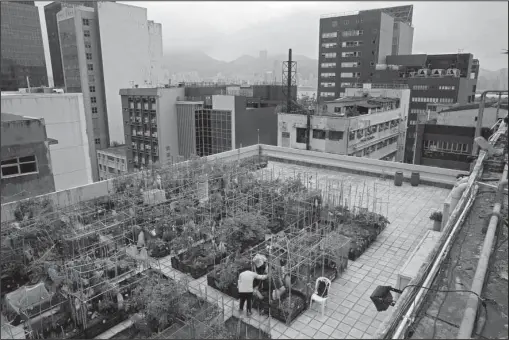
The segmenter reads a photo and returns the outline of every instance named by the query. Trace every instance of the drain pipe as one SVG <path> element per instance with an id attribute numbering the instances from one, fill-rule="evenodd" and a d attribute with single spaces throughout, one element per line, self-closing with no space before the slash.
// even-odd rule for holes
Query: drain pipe
<path id="1" fill-rule="evenodd" d="M 503 190 L 508 184 L 507 176 L 508 172 L 508 165 L 506 164 L 500 181 L 498 187 L 496 201 L 489 224 L 480 257 L 475 274 L 471 287 L 471 291 L 480 296 L 482 292 L 485 279 L 491 254 L 497 228 L 500 216 L 501 207 L 503 202 Z M 471 338 L 474 327 L 479 301 L 478 297 L 474 294 L 470 294 L 458 334 L 457 339 L 466 339 Z"/>

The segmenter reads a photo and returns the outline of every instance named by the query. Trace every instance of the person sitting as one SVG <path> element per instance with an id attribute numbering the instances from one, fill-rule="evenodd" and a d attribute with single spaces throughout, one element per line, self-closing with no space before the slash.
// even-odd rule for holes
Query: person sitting
<path id="1" fill-rule="evenodd" d="M 238 283 L 238 287 L 240 302 L 239 311 L 241 312 L 243 311 L 244 303 L 247 302 L 247 309 L 246 313 L 249 317 L 252 313 L 251 309 L 252 305 L 253 291 L 254 291 L 253 284 L 255 279 L 261 280 L 265 280 L 267 277 L 267 275 L 261 275 L 254 272 L 250 270 L 246 270 L 241 272 L 239 276 Z"/>

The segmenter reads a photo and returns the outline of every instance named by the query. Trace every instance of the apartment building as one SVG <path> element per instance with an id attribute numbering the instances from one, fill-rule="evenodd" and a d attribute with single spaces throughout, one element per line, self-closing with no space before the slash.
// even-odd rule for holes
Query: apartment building
<path id="1" fill-rule="evenodd" d="M 162 165 L 179 161 L 178 126 L 176 104 L 179 98 L 184 98 L 184 87 L 155 87 L 145 88 L 135 87 L 122 89 L 119 92 L 121 99 L 124 128 L 124 137 L 126 141 L 126 154 L 128 171 L 136 170 L 158 163 Z"/>
<path id="2" fill-rule="evenodd" d="M 38 8 L 33 1 L 16 2 L 12 1 L 0 1 L 1 49 L 1 66 L 0 91 L 16 91 L 20 88 L 25 88 L 33 86 L 48 86 L 48 81 Z"/>
<path id="3" fill-rule="evenodd" d="M 101 150 L 97 150 L 97 159 L 99 170 L 99 178 L 101 181 L 113 178 L 119 176 L 127 174 L 128 172 L 127 163 L 128 165 L 127 154 L 127 149 L 125 145 L 121 145 Z"/>
<path id="4" fill-rule="evenodd" d="M 420 122 L 426 122 L 428 114 L 428 107 L 431 103 L 435 107 L 457 104 L 462 105 L 474 102 L 477 80 L 479 72 L 479 62 L 468 53 L 455 54 L 425 55 L 427 54 L 388 56 L 385 62 L 376 66 L 375 83 L 384 83 L 407 84 L 411 90 L 411 98 L 409 116 L 407 124 L 407 138 L 405 148 L 405 162 L 412 163 L 414 156 L 416 125 Z"/>
<path id="5" fill-rule="evenodd" d="M 70 7 L 77 5 L 93 7 L 94 2 L 78 1 L 74 1 L 70 3 L 65 1 L 56 1 L 44 6 L 44 10 L 48 39 L 48 43 L 53 76 L 53 82 L 55 87 L 65 87 L 64 75 L 60 45 L 60 40 L 58 32 L 58 25 L 57 14 L 65 7 Z"/>
<path id="6" fill-rule="evenodd" d="M 1 123 L 2 127 L 1 140 L 1 192 L 2 204 L 13 201 L 17 201 L 24 198 L 32 197 L 56 191 L 52 169 L 49 148 L 49 143 L 55 143 L 56 141 L 48 139 L 44 119 L 35 118 L 6 113 L 1 113 Z"/>
<path id="7" fill-rule="evenodd" d="M 331 100 L 343 96 L 346 88 L 358 83 L 372 83 L 374 77 L 376 64 L 383 62 L 388 55 L 410 54 L 412 52 L 413 36 L 412 18 L 413 5 L 361 11 L 336 15 L 325 15 L 320 18 L 319 39 L 319 69 L 318 100 L 321 102 Z"/>
<path id="8" fill-rule="evenodd" d="M 410 95 L 410 89 L 401 89 L 383 88 L 373 85 L 372 87 L 366 86 L 362 89 L 352 88 L 347 88 L 344 97 L 332 101 L 328 101 L 319 106 L 315 114 L 310 117 L 310 126 L 307 125 L 307 119 L 306 114 L 278 113 L 278 146 L 307 150 L 309 141 L 309 150 L 338 154 L 386 160 L 402 161 L 403 155 L 403 146 L 405 135 L 405 125 L 407 117 Z"/>
<path id="9" fill-rule="evenodd" d="M 58 141 L 58 144 L 52 144 L 48 147 L 51 154 L 51 166 L 54 178 L 54 186 L 57 191 L 64 190 L 80 185 L 86 185 L 98 179 L 96 155 L 92 152 L 94 144 L 92 138 L 92 132 L 89 128 L 91 124 L 90 117 L 86 115 L 83 97 L 82 93 L 44 93 L 10 94 L 2 93 L 1 100 L 2 111 L 10 113 L 44 119 L 47 136 Z"/>

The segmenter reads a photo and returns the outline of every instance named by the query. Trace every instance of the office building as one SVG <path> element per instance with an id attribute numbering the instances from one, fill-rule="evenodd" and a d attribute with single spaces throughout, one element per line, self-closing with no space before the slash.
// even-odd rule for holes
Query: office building
<path id="1" fill-rule="evenodd" d="M 403 156 L 403 150 L 405 131 L 410 95 L 410 90 L 394 88 L 374 84 L 363 89 L 347 88 L 344 97 L 332 101 L 328 101 L 319 106 L 319 110 L 310 116 L 310 123 L 308 127 L 306 114 L 298 113 L 278 113 L 278 146 L 305 150 L 309 148 L 310 150 L 336 154 L 370 158 L 375 159 L 401 161 Z M 309 146 L 307 144 L 309 131 Z"/>
<path id="2" fill-rule="evenodd" d="M 407 124 L 407 137 L 404 161 L 411 164 L 413 158 L 415 141 L 416 125 L 420 122 L 424 122 L 427 118 L 428 113 L 427 109 L 429 104 L 436 104 L 447 105 L 458 104 L 462 105 L 474 102 L 479 68 L 479 63 L 469 52 L 459 54 L 429 55 L 424 54 L 414 55 L 408 55 L 388 56 L 383 64 L 376 65 L 375 83 L 407 84 L 411 90 L 411 96 L 409 116 Z"/>
<path id="3" fill-rule="evenodd" d="M 55 190 L 59 191 L 91 183 L 98 178 L 97 173 L 97 157 L 93 152 L 93 143 L 90 126 L 92 124 L 85 112 L 82 93 L 76 93 L 64 94 L 60 93 L 44 94 L 8 94 L 2 93 L 1 100 L 2 111 L 17 114 L 44 119 L 46 130 L 49 138 L 58 140 L 58 144 L 50 145 L 49 149 L 51 154 L 51 166 L 54 178 Z"/>
<path id="4" fill-rule="evenodd" d="M 318 73 L 319 77 L 318 92 L 318 98 L 321 102 L 335 99 L 342 96 L 346 88 L 356 83 L 373 83 L 376 64 L 383 62 L 388 55 L 410 54 L 412 52 L 413 36 L 412 18 L 413 5 L 380 9 L 376 9 L 336 15 L 325 15 L 320 18 L 319 39 L 319 60 Z"/>
<path id="5" fill-rule="evenodd" d="M 45 124 L 43 119 L 28 117 L 2 112 L 1 117 L 2 132 L 1 135 L 1 190 L 2 204 L 48 193 L 55 191 L 55 184 L 52 169 L 52 165 L 49 149 L 49 144 L 56 141 L 49 140 L 47 136 Z"/>
<path id="6" fill-rule="evenodd" d="M 98 30 L 99 28 L 101 58 L 102 62 L 102 80 L 104 84 L 106 100 L 109 137 L 111 142 L 126 143 L 124 139 L 124 127 L 122 113 L 122 106 L 119 95 L 119 90 L 137 85 L 142 86 L 157 86 L 162 76 L 161 72 L 162 50 L 162 25 L 147 20 L 147 9 L 113 2 L 97 2 Z"/>
<path id="7" fill-rule="evenodd" d="M 0 91 L 16 91 L 20 88 L 25 88 L 33 86 L 48 86 L 48 81 L 39 14 L 38 10 L 33 1 L 23 2 L 2 1 L 0 4 L 1 40 L 1 70 Z"/>
<path id="8" fill-rule="evenodd" d="M 65 1 L 54 1 L 44 7 L 47 34 L 48 36 L 48 41 L 53 77 L 54 86 L 63 88 L 65 85 L 63 68 L 58 30 L 58 25 L 57 14 L 65 7 L 71 7 L 75 5 L 80 5 L 93 7 L 93 2 L 80 1 L 82 2 L 74 1 L 70 3 Z"/>
<path id="9" fill-rule="evenodd" d="M 167 88 L 161 87 L 154 87 L 146 88 L 135 87 L 131 88 L 120 89 L 119 93 L 121 99 L 124 129 L 127 150 L 126 154 L 128 171 L 149 166 L 155 163 L 163 165 L 179 161 L 178 140 L 178 125 L 176 104 L 179 98 L 184 98 L 184 87 L 178 87 Z"/>
<path id="10" fill-rule="evenodd" d="M 116 146 L 101 150 L 97 150 L 97 159 L 99 170 L 99 178 L 101 181 L 127 174 L 128 170 L 127 165 L 127 149 L 125 145 Z"/>

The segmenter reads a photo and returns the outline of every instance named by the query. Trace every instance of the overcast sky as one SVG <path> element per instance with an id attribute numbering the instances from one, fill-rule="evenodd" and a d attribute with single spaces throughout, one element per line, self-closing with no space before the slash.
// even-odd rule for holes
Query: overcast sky
<path id="1" fill-rule="evenodd" d="M 148 19 L 161 23 L 163 28 L 163 43 L 165 52 L 189 50 L 200 50 L 217 59 L 230 61 L 244 54 L 257 55 L 259 50 L 267 49 L 269 54 L 285 53 L 291 47 L 295 53 L 317 59 L 318 55 L 318 31 L 320 14 L 324 14 L 410 4 L 414 5 L 413 23 L 414 29 L 413 53 L 456 53 L 460 50 L 471 53 L 480 60 L 481 68 L 495 70 L 507 67 L 507 55 L 501 55 L 502 49 L 508 49 L 508 1 L 499 1 L 457 2 L 453 1 L 435 2 L 289 2 L 244 2 L 201 2 L 195 1 L 183 2 L 119 1 L 118 2 L 148 8 Z M 47 35 L 43 26 L 43 35 L 47 45 Z M 38 6 L 43 6 L 49 2 L 39 2 Z M 44 15 L 40 19 L 44 23 Z"/>

